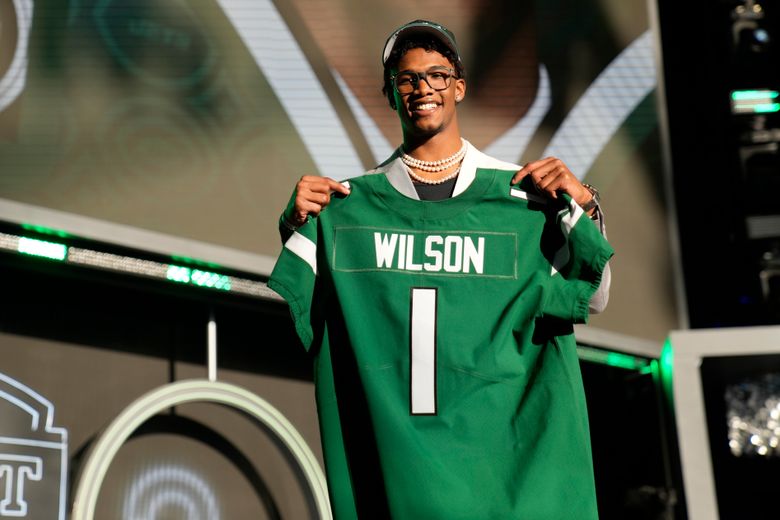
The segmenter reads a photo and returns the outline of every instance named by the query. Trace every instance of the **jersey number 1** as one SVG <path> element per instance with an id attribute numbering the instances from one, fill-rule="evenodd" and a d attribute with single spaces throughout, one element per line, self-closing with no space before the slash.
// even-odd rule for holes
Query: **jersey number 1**
<path id="1" fill-rule="evenodd" d="M 412 415 L 437 415 L 436 376 L 436 340 L 437 318 L 437 288 L 412 288 L 410 298 L 410 406 Z"/>

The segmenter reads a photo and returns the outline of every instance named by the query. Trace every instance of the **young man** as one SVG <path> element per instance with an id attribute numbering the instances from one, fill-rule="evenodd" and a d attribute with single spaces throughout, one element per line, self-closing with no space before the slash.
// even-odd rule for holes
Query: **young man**
<path id="1" fill-rule="evenodd" d="M 333 510 L 336 518 L 462 519 L 589 519 L 597 517 L 585 404 L 573 334 L 573 323 L 587 320 L 589 307 L 605 305 L 606 287 L 593 303 L 612 249 L 588 216 L 597 211 L 593 190 L 580 183 L 561 161 L 549 157 L 521 168 L 483 155 L 460 136 L 456 107 L 466 96 L 465 72 L 453 34 L 439 24 L 419 20 L 400 27 L 388 39 L 383 52 L 386 96 L 400 118 L 404 142 L 390 159 L 368 174 L 343 183 L 319 177 L 303 177 L 279 223 L 286 243 L 268 284 L 289 302 L 299 337 L 315 358 L 318 409 Z"/>

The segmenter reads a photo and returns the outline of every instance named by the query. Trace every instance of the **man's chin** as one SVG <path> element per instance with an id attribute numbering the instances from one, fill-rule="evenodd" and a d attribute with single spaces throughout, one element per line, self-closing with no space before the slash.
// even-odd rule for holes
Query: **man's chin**
<path id="1" fill-rule="evenodd" d="M 418 137 L 431 137 L 436 135 L 441 132 L 444 128 L 442 124 L 433 122 L 415 121 L 412 125 L 412 134 Z"/>

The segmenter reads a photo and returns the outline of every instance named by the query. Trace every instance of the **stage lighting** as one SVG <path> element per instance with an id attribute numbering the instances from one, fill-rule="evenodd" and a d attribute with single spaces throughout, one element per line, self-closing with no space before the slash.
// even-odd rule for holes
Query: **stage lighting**
<path id="1" fill-rule="evenodd" d="M 777 457 L 780 453 L 778 446 L 780 442 L 780 374 L 772 373 L 756 378 L 749 378 L 726 387 L 725 396 L 727 411 L 729 448 L 734 456 L 750 456 Z"/>
<path id="2" fill-rule="evenodd" d="M 768 89 L 754 89 L 750 90 L 735 90 L 731 92 L 731 110 L 733 114 L 743 114 L 772 113 L 780 111 L 780 92 Z"/>
<path id="3" fill-rule="evenodd" d="M 745 0 L 743 4 L 738 5 L 732 12 L 732 18 L 734 21 L 732 25 L 733 42 L 736 49 L 741 52 L 763 53 L 768 49 L 771 44 L 772 39 L 770 33 L 762 26 L 762 22 L 765 16 L 764 11 L 762 6 L 754 0 Z"/>

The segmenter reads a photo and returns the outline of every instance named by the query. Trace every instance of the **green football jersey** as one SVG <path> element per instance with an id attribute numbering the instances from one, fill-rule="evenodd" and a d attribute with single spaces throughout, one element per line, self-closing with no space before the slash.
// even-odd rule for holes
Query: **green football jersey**
<path id="1" fill-rule="evenodd" d="M 572 200 L 551 201 L 510 182 L 517 168 L 490 158 L 469 145 L 452 199 L 420 202 L 400 160 L 395 156 L 375 172 L 350 180 L 351 194 L 333 198 L 329 206 L 286 241 L 268 284 L 287 300 L 302 343 L 315 355 L 316 396 L 333 512 L 337 519 L 513 519 L 536 520 L 596 519 L 597 513 L 586 409 L 572 325 L 587 320 L 589 299 L 599 285 L 602 271 L 613 251 L 597 228 Z"/>

